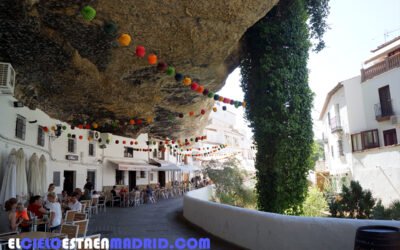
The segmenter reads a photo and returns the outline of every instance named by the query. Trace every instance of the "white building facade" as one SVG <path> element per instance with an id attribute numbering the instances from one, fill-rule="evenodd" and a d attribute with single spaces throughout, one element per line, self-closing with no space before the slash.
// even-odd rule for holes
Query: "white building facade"
<path id="1" fill-rule="evenodd" d="M 154 185 L 159 183 L 163 186 L 170 186 L 172 182 L 180 179 L 182 169 L 178 167 L 178 155 L 171 149 L 167 147 L 159 140 L 148 138 L 148 134 L 142 134 L 135 138 L 130 138 L 74 127 L 66 123 L 53 119 L 39 109 L 32 110 L 24 106 L 9 93 L 0 93 L 0 182 L 2 182 L 6 171 L 8 157 L 12 149 L 18 150 L 23 149 L 28 173 L 29 171 L 29 159 L 34 153 L 39 157 L 43 156 L 46 160 L 47 169 L 43 181 L 47 184 L 54 183 L 56 187 L 55 191 L 60 194 L 62 190 L 71 191 L 76 188 L 83 188 L 87 178 L 94 183 L 95 190 L 101 191 L 110 189 L 114 185 L 128 186 L 130 190 L 135 186 Z M 61 128 L 58 136 L 54 130 L 58 124 Z M 152 143 L 148 143 L 151 139 Z"/>
<path id="2" fill-rule="evenodd" d="M 323 124 L 326 162 L 335 185 L 339 192 L 341 184 L 353 180 L 359 181 L 363 188 L 371 190 L 374 197 L 382 199 L 383 203 L 387 205 L 394 200 L 400 200 L 400 71 L 400 37 L 377 48 L 371 58 L 366 61 L 365 69 L 361 69 L 361 75 L 339 83 L 327 96 L 320 118 Z"/>

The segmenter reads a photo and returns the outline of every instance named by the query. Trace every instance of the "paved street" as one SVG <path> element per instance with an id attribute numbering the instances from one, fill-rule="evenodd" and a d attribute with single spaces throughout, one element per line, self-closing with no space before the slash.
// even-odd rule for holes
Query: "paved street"
<path id="1" fill-rule="evenodd" d="M 101 212 L 97 215 L 91 216 L 89 227 L 89 234 L 101 233 L 103 237 L 155 238 L 160 237 L 167 238 L 171 242 L 180 237 L 187 238 L 203 238 L 208 237 L 211 241 L 211 249 L 224 250 L 229 250 L 242 249 L 214 237 L 199 228 L 194 227 L 183 218 L 182 208 L 183 204 L 183 197 L 161 200 L 155 204 L 145 204 L 138 207 L 122 208 L 117 207 L 111 208 L 108 207 L 105 213 Z"/>

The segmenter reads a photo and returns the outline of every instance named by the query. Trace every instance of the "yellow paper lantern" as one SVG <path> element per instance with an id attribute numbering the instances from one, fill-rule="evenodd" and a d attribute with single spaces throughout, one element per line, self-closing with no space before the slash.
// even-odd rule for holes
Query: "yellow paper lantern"
<path id="1" fill-rule="evenodd" d="M 51 129 L 53 131 L 57 130 L 56 129 L 55 126 L 52 126 Z"/>
<path id="2" fill-rule="evenodd" d="M 95 121 L 93 124 L 92 122 L 92 127 L 95 129 L 99 128 L 98 127 L 98 125 Z"/>
<path id="3" fill-rule="evenodd" d="M 190 77 L 186 77 L 183 79 L 183 83 L 186 87 L 187 86 L 191 85 L 192 81 Z"/>
<path id="4" fill-rule="evenodd" d="M 220 102 L 223 102 L 224 101 L 224 97 L 220 96 L 219 99 Z"/>
<path id="5" fill-rule="evenodd" d="M 153 122 L 153 118 L 152 117 L 148 117 L 147 120 L 147 121 L 149 124 Z"/>
<path id="6" fill-rule="evenodd" d="M 217 112 L 217 108 L 215 107 L 213 107 L 213 111 L 216 112 Z"/>
<path id="7" fill-rule="evenodd" d="M 246 102 L 244 100 L 242 103 L 243 108 L 244 107 L 246 107 Z"/>
<path id="8" fill-rule="evenodd" d="M 131 36 L 128 34 L 121 34 L 118 39 L 119 44 L 122 46 L 128 46 L 131 42 Z"/>

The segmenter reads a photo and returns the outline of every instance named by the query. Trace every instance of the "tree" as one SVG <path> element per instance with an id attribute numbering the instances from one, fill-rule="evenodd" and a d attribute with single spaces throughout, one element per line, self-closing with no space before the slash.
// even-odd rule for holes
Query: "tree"
<path id="1" fill-rule="evenodd" d="M 313 217 L 322 216 L 324 210 L 325 212 L 328 208 L 328 204 L 325 198 L 323 193 L 316 187 L 310 187 L 305 201 L 303 205 L 303 215 L 305 216 L 309 216 Z"/>
<path id="2" fill-rule="evenodd" d="M 363 190 L 359 182 L 355 181 L 351 181 L 349 187 L 345 185 L 342 186 L 342 192 L 338 198 L 334 200 L 330 203 L 330 212 L 333 217 L 358 218 L 360 219 L 371 218 L 373 213 L 373 209 L 375 205 L 375 200 L 372 196 L 372 193 L 368 190 Z"/>
<path id="3" fill-rule="evenodd" d="M 238 168 L 239 164 L 238 159 L 232 158 L 227 161 L 221 163 L 217 161 L 210 161 L 207 165 L 204 171 L 207 176 L 213 181 L 216 187 L 216 196 L 217 200 L 223 203 L 236 206 L 254 208 L 256 201 L 256 197 L 254 191 L 244 186 L 244 180 L 246 176 L 246 172 Z"/>
<path id="4" fill-rule="evenodd" d="M 314 164 L 311 159 L 313 139 L 311 111 L 313 95 L 308 85 L 308 79 L 307 60 L 312 38 L 319 40 L 315 50 L 323 49 L 322 35 L 326 27 L 324 20 L 328 12 L 327 7 L 327 0 L 281 0 L 264 18 L 247 31 L 242 41 L 242 53 L 240 65 L 242 74 L 242 86 L 245 93 L 246 109 L 246 115 L 254 134 L 257 150 L 256 158 L 258 206 L 260 210 L 280 213 L 301 214 L 303 202 L 307 192 L 307 174 Z M 307 25 L 310 20 L 311 34 Z"/>

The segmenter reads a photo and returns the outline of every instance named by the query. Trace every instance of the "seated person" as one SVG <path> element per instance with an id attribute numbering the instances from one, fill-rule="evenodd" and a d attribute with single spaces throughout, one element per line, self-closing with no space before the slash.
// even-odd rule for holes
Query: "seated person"
<path id="1" fill-rule="evenodd" d="M 76 188 L 74 191 L 74 193 L 78 194 L 76 196 L 76 197 L 79 201 L 83 199 L 83 193 L 81 189 L 80 188 Z"/>
<path id="2" fill-rule="evenodd" d="M 121 198 L 117 193 L 116 188 L 116 186 L 113 186 L 112 190 L 110 191 L 112 196 L 112 200 L 115 201 L 120 202 Z"/>
<path id="3" fill-rule="evenodd" d="M 27 210 L 21 202 L 19 202 L 18 204 L 17 202 L 16 213 L 16 217 L 17 221 L 22 219 L 22 221 L 19 227 L 20 228 L 22 232 L 29 232 L 30 228 L 30 224 L 29 221 L 30 221 Z"/>
<path id="4" fill-rule="evenodd" d="M 17 231 L 17 230 L 19 226 L 23 221 L 23 219 L 21 218 L 17 219 L 16 216 L 17 199 L 15 198 L 11 198 L 5 202 L 5 207 L 6 213 L 2 213 L 2 220 L 0 224 L 0 233 L 4 233 L 12 231 Z"/>
<path id="5" fill-rule="evenodd" d="M 40 219 L 42 219 L 44 214 L 47 214 L 48 212 L 42 205 L 42 201 L 40 196 L 38 195 L 34 196 L 33 195 L 30 199 L 29 204 L 27 209 L 36 216 Z"/>
<path id="6" fill-rule="evenodd" d="M 56 194 L 53 192 L 49 193 L 48 192 L 47 198 L 48 202 L 47 207 L 48 207 L 50 211 L 50 215 L 48 223 L 50 232 L 56 231 L 60 228 L 62 219 L 62 215 L 61 206 L 59 202 L 57 202 L 56 198 Z"/>
<path id="7" fill-rule="evenodd" d="M 68 208 L 69 206 L 70 210 L 75 211 L 79 211 L 79 213 L 82 209 L 82 205 L 78 200 L 78 194 L 74 192 L 74 193 L 71 194 L 69 203 L 68 204 Z"/>

